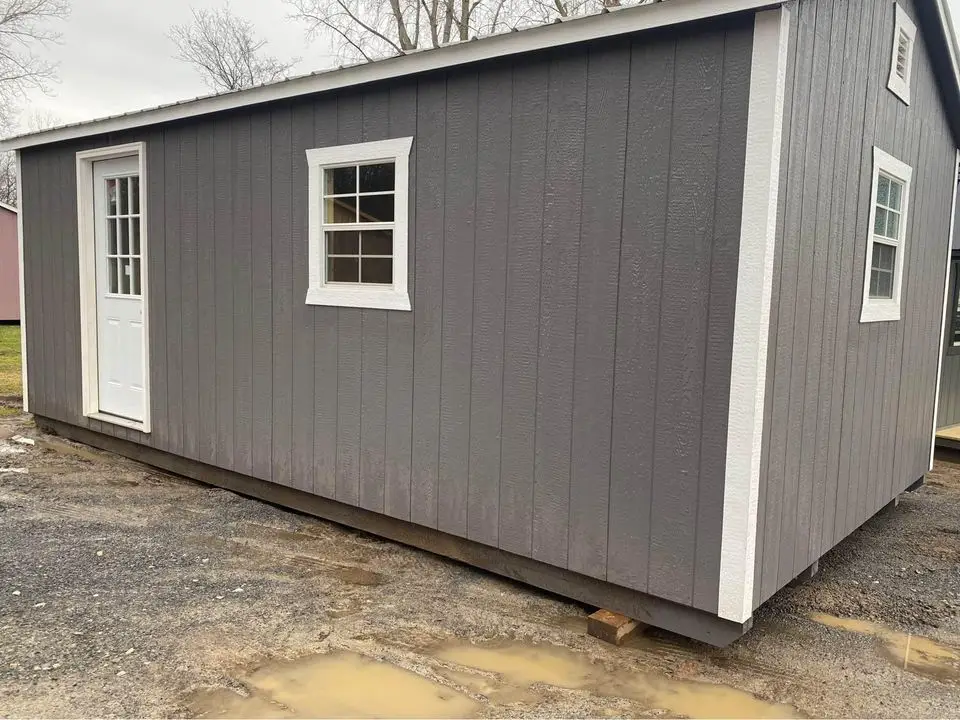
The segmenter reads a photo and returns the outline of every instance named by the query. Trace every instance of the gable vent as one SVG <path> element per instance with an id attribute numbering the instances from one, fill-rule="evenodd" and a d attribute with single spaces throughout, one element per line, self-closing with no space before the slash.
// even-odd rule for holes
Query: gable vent
<path id="1" fill-rule="evenodd" d="M 910 43 L 910 37 L 905 31 L 901 29 L 898 36 L 896 56 L 896 74 L 902 80 L 906 81 L 907 77 L 907 71 Z"/>

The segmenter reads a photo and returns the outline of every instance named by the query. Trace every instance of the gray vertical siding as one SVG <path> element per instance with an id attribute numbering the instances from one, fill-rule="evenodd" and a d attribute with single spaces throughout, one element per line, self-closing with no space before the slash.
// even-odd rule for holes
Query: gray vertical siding
<path id="1" fill-rule="evenodd" d="M 80 411 L 74 145 L 24 152 L 24 212 L 32 407 L 44 415 L 414 522 L 709 611 L 716 611 L 729 376 L 753 18 L 743 18 L 515 59 L 95 140 L 88 147 L 138 139 L 147 141 L 152 431 L 148 436 L 82 418 Z M 414 136 L 410 167 L 410 312 L 306 306 L 306 148 Z"/>
<path id="2" fill-rule="evenodd" d="M 884 0 L 801 0 L 790 5 L 793 16 L 790 40 L 779 218 L 770 331 L 754 605 L 760 604 L 926 472 L 929 455 L 945 258 L 953 185 L 954 145 L 923 38 L 918 35 L 909 108 L 886 89 L 894 21 L 893 4 Z M 874 144 L 913 167 L 902 293 L 902 318 L 896 322 L 860 324 Z M 916 18 L 913 2 L 904 2 L 905 9 Z"/>

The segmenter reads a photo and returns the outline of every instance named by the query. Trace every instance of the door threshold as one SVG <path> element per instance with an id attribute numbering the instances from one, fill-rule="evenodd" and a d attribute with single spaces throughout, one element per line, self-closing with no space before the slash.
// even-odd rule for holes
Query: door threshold
<path id="1" fill-rule="evenodd" d="M 150 428 L 145 421 L 139 421 L 116 415 L 100 412 L 85 414 L 85 417 L 133 429 L 146 434 L 150 432 Z"/>

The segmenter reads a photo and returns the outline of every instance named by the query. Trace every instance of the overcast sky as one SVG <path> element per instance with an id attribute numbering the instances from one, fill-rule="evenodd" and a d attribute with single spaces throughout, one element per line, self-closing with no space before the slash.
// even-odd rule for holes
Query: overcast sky
<path id="1" fill-rule="evenodd" d="M 33 93 L 29 107 L 57 116 L 62 122 L 76 122 L 193 97 L 210 92 L 193 68 L 172 58 L 174 48 L 166 33 L 171 24 L 189 22 L 191 7 L 220 7 L 224 0 L 73 0 L 73 15 L 62 26 L 63 42 L 48 51 L 60 64 L 60 82 L 53 86 L 51 95 Z M 287 17 L 291 8 L 280 0 L 231 0 L 231 6 L 235 13 L 253 22 L 260 34 L 268 40 L 267 50 L 279 57 L 300 56 L 304 59 L 293 71 L 298 73 L 329 67 L 336 63 L 331 47 L 322 40 L 308 44 L 304 37 L 304 25 Z M 954 19 L 960 21 L 960 0 L 948 0 Z"/>
<path id="2" fill-rule="evenodd" d="M 192 7 L 221 7 L 225 0 L 73 0 L 71 18 L 58 24 L 62 32 L 62 44 L 50 47 L 48 54 L 60 62 L 59 79 L 48 96 L 40 92 L 31 94 L 30 107 L 54 114 L 64 122 L 80 121 L 184 99 L 211 92 L 192 67 L 171 57 L 176 50 L 166 34 L 171 25 L 190 21 Z M 308 44 L 304 36 L 305 25 L 288 17 L 291 8 L 280 0 L 231 0 L 230 5 L 235 13 L 251 21 L 268 43 L 266 50 L 277 57 L 301 56 L 303 60 L 292 72 L 296 73 L 329 67 L 336 62 L 330 46 L 322 41 Z"/>

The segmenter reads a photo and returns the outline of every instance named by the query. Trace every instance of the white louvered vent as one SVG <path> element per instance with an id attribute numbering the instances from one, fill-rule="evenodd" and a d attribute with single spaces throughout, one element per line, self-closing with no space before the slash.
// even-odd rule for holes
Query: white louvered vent
<path id="1" fill-rule="evenodd" d="M 898 4 L 894 4 L 895 18 L 890 69 L 888 83 L 888 89 L 896 95 L 906 104 L 910 105 L 910 93 L 912 69 L 912 60 L 916 35 L 916 25 Z"/>

